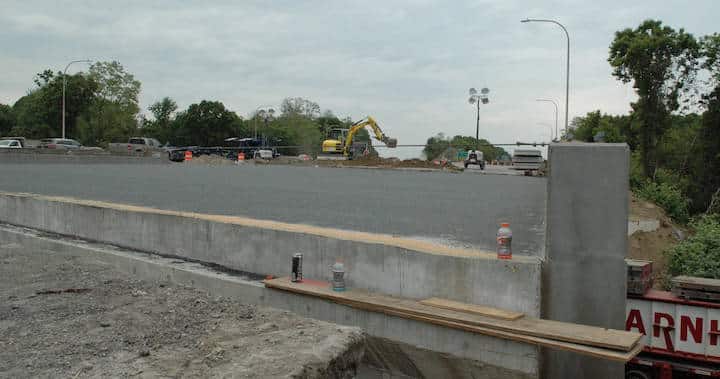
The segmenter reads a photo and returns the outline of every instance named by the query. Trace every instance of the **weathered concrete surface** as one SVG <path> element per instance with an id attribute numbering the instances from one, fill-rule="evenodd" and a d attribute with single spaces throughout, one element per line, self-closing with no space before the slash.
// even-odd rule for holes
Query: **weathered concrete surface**
<path id="1" fill-rule="evenodd" d="M 619 329 L 624 329 L 626 288 L 626 267 L 624 261 L 627 251 L 629 150 L 626 144 L 564 144 L 551 144 L 549 152 L 549 165 L 547 259 L 543 267 L 542 302 L 542 318 Z M 542 368 L 544 378 L 622 378 L 624 373 L 622 364 L 605 361 L 567 353 L 544 350 Z"/>
<path id="2" fill-rule="evenodd" d="M 40 196 L 0 193 L 0 221 L 65 235 L 103 242 L 134 249 L 214 264 L 240 271 L 264 275 L 289 276 L 291 255 L 299 251 L 304 254 L 303 271 L 307 277 L 331 281 L 331 266 L 338 258 L 345 263 L 347 272 L 346 280 L 349 286 L 403 297 L 420 299 L 437 296 L 459 301 L 492 306 L 522 312 L 530 316 L 539 316 L 541 263 L 537 257 L 516 255 L 512 261 L 500 260 L 491 252 L 457 248 L 382 235 L 355 232 L 235 217 L 194 214 L 109 203 Z"/>
<path id="3" fill-rule="evenodd" d="M 495 249 L 495 234 L 501 221 L 511 222 L 514 234 L 513 246 L 516 253 L 541 256 L 544 248 L 546 179 L 541 178 L 493 175 L 467 175 L 446 173 L 279 166 L 208 167 L 181 164 L 153 165 L 101 164 L 10 164 L 0 156 L 0 191 L 24 192 L 107 201 L 202 213 L 232 215 L 353 230 L 431 239 L 442 243 L 489 249 Z"/>
<path id="4" fill-rule="evenodd" d="M 215 271 L 196 263 L 192 263 L 126 250 L 111 246 L 65 239 L 55 235 L 40 234 L 32 230 L 0 225 L 0 241 L 49 251 L 71 251 L 84 254 L 144 280 L 177 283 L 208 291 L 214 295 L 237 299 L 251 303 L 289 310 L 304 316 L 346 325 L 359 326 L 372 336 L 379 337 L 371 340 L 374 357 L 369 358 L 366 363 L 373 365 L 374 370 L 366 370 L 363 377 L 377 377 L 378 368 L 381 374 L 415 376 L 419 373 L 427 373 L 426 377 L 442 377 L 451 372 L 454 378 L 537 378 L 538 353 L 534 346 L 527 345 L 391 316 L 359 310 L 314 298 L 306 297 L 264 288 L 261 283 L 250 279 Z"/>
<path id="5" fill-rule="evenodd" d="M 355 378 L 362 359 L 367 336 L 360 329 L 304 318 L 293 313 L 249 304 L 247 298 L 232 299 L 164 281 L 143 281 L 114 267 L 97 254 L 88 254 L 85 249 L 15 238 L 0 233 L 0 375 L 9 378 L 36 377 L 59 378 L 167 377 L 308 378 Z M 75 288 L 82 293 L 42 293 Z"/>

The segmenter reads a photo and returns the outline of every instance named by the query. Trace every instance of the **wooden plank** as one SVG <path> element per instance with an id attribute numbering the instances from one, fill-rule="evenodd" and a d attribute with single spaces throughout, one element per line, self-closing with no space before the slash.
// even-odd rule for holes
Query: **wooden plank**
<path id="1" fill-rule="evenodd" d="M 631 350 L 626 352 L 602 348 L 567 342 L 559 341 L 526 335 L 487 328 L 460 323 L 437 319 L 430 317 L 423 317 L 390 310 L 385 314 L 427 322 L 433 324 L 457 329 L 504 339 L 568 351 L 603 359 L 622 362 L 627 362 L 639 354 L 643 349 L 644 345 L 639 343 L 634 346 Z"/>
<path id="2" fill-rule="evenodd" d="M 685 276 L 679 276 L 672 278 L 671 283 L 672 281 L 673 286 L 690 289 L 703 290 L 714 292 L 720 292 L 720 280 L 714 279 L 704 278 Z"/>
<path id="3" fill-rule="evenodd" d="M 524 314 L 520 312 L 516 312 L 490 307 L 480 305 L 470 304 L 459 302 L 441 298 L 430 298 L 428 299 L 422 300 L 418 303 L 433 307 L 452 310 L 462 312 L 476 314 L 488 317 L 507 320 L 515 320 L 524 316 Z"/>
<path id="4" fill-rule="evenodd" d="M 280 289 L 318 297 L 354 307 L 382 313 L 399 312 L 405 314 L 476 326 L 490 329 L 560 341 L 624 351 L 632 351 L 642 335 L 638 333 L 561 322 L 524 317 L 513 321 L 494 319 L 478 315 L 436 308 L 421 304 L 413 300 L 393 297 L 357 290 L 351 290 L 343 292 L 336 292 L 331 290 L 329 284 L 317 285 L 290 282 L 288 277 L 264 281 L 267 287 Z"/>

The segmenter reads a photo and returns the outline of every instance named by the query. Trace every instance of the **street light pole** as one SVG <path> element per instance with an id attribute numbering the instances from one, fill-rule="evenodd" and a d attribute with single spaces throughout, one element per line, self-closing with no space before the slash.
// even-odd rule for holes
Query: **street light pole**
<path id="1" fill-rule="evenodd" d="M 476 150 L 479 150 L 479 113 L 480 103 L 485 104 L 489 102 L 488 94 L 490 89 L 486 88 L 481 88 L 479 95 L 475 88 L 469 88 L 469 96 L 468 100 L 470 104 L 476 104 L 477 106 L 476 136 Z"/>
<path id="2" fill-rule="evenodd" d="M 570 64 L 569 66 L 570 54 L 570 39 L 569 34 L 565 26 L 557 21 L 549 19 L 531 19 L 527 19 L 521 20 L 521 23 L 534 22 L 546 22 L 553 23 L 561 27 L 564 32 L 565 32 L 567 41 L 566 71 L 566 90 L 565 121 L 565 133 L 567 133 L 568 127 L 569 101 L 569 72 Z M 556 138 L 558 137 L 556 134 Z"/>
<path id="3" fill-rule="evenodd" d="M 558 105 L 554 100 L 550 99 L 536 99 L 536 101 L 543 102 L 550 102 L 554 105 L 555 111 L 555 139 L 559 141 L 558 128 L 558 123 L 557 125 L 558 119 Z M 552 132 L 551 134 L 551 140 L 552 138 Z"/>
<path id="4" fill-rule="evenodd" d="M 476 102 L 477 106 L 477 110 L 476 129 L 476 140 L 479 145 L 479 115 L 480 101 L 478 101 Z"/>
<path id="5" fill-rule="evenodd" d="M 66 135 L 65 113 L 66 95 L 66 74 L 69 67 L 71 65 L 74 63 L 78 63 L 82 62 L 89 63 L 92 61 L 90 60 L 75 60 L 68 63 L 63 73 L 63 78 L 62 101 L 62 138 L 65 139 Z"/>

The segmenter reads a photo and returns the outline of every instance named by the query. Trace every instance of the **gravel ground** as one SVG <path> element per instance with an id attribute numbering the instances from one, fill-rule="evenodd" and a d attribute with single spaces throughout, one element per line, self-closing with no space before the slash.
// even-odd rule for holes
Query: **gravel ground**
<path id="1" fill-rule="evenodd" d="M 220 377 L 259 378 L 276 377 L 326 378 L 353 377 L 363 351 L 364 336 L 361 330 L 303 318 L 287 312 L 241 304 L 232 300 L 214 297 L 195 289 L 160 283 L 141 282 L 117 271 L 100 261 L 82 254 L 32 249 L 0 241 L 0 370 L 0 377 L 16 378 L 27 377 L 140 377 Z"/>

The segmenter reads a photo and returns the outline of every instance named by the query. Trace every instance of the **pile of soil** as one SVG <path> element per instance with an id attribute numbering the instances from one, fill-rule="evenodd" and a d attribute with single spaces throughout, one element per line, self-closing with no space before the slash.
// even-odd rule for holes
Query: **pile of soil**
<path id="1" fill-rule="evenodd" d="M 667 260 L 663 252 L 674 246 L 680 241 L 680 237 L 686 235 L 686 230 L 679 226 L 674 224 L 660 207 L 650 202 L 639 199 L 633 194 L 631 194 L 630 205 L 630 221 L 647 220 L 659 220 L 659 227 L 657 230 L 648 232 L 638 231 L 629 236 L 628 245 L 628 258 L 647 260 L 653 261 L 654 288 L 659 289 L 667 289 L 669 285 L 669 276 L 667 272 Z"/>
<path id="2" fill-rule="evenodd" d="M 335 161 L 331 160 L 325 161 L 320 160 L 314 162 L 317 164 L 321 162 L 325 163 L 324 165 L 335 167 L 369 167 L 392 168 L 413 168 L 436 169 L 444 169 L 461 171 L 461 170 L 448 161 L 429 161 L 418 159 L 401 160 L 396 158 L 384 158 L 376 156 L 368 156 L 352 159 L 354 160 L 345 160 Z"/>
<path id="3" fill-rule="evenodd" d="M 213 166 L 228 165 L 232 165 L 237 163 L 234 161 L 218 155 L 201 155 L 194 158 L 189 162 L 184 162 L 196 165 L 208 165 Z"/>

